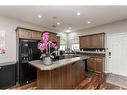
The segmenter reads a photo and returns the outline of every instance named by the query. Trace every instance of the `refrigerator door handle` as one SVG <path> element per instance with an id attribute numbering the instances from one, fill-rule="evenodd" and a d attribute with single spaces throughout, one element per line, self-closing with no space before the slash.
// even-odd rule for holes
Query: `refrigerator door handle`
<path id="1" fill-rule="evenodd" d="M 30 49 L 28 50 L 29 58 L 29 62 L 31 60 L 30 56 L 31 54 L 30 53 Z"/>
<path id="2" fill-rule="evenodd" d="M 31 48 L 31 61 L 33 59 L 32 56 L 33 56 L 33 52 Z"/>

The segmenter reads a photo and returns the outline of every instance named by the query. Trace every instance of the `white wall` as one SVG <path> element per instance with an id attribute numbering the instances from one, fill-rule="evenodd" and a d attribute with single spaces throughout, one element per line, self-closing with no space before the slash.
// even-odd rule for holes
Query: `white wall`
<path id="1" fill-rule="evenodd" d="M 31 29 L 43 31 L 47 30 L 48 31 L 57 32 L 55 31 L 44 28 L 41 26 L 39 26 L 32 24 L 21 21 L 15 20 L 13 19 L 0 16 L 0 31 L 3 30 L 1 31 L 5 31 L 5 40 L 6 50 L 5 54 L 0 54 L 0 63 L 14 61 L 16 61 L 16 34 L 15 30 L 17 27 L 18 26 Z M 63 35 L 59 35 L 62 36 L 63 38 Z"/>
<path id="2" fill-rule="evenodd" d="M 127 32 L 127 20 L 124 20 L 120 21 L 108 24 L 103 25 L 88 29 L 80 31 L 73 32 L 68 35 L 68 42 L 69 44 L 72 38 L 76 38 L 81 35 L 86 35 L 90 34 L 99 33 L 105 32 L 106 34 L 106 44 L 105 44 L 107 48 L 107 35 L 112 34 L 118 33 Z M 108 62 L 107 61 L 106 59 L 105 70 L 105 72 L 108 72 L 106 73 L 111 72 L 108 67 L 110 67 Z M 111 67 L 110 70 L 114 68 L 112 67 Z M 106 58 L 108 58 L 107 56 Z"/>

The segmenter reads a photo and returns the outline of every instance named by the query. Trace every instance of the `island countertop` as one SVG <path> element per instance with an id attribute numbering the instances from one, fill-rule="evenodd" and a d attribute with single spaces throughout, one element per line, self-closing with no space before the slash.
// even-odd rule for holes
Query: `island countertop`
<path id="1" fill-rule="evenodd" d="M 42 60 L 39 60 L 31 61 L 28 63 L 35 67 L 41 70 L 52 70 L 63 66 L 68 65 L 77 61 L 84 60 L 89 58 L 89 56 L 80 56 L 82 57 L 77 57 L 64 59 L 56 61 L 54 61 L 52 65 L 44 65 Z"/>

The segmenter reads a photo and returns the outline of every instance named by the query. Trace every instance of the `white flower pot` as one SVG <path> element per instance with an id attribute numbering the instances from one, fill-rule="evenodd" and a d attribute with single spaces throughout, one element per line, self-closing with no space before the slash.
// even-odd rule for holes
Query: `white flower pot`
<path id="1" fill-rule="evenodd" d="M 43 64 L 46 65 L 51 65 L 53 63 L 51 58 L 49 57 L 45 57 L 43 60 Z"/>

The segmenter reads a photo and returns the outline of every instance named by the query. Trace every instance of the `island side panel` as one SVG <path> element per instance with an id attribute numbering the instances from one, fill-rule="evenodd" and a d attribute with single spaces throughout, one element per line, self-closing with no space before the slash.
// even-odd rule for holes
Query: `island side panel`
<path id="1" fill-rule="evenodd" d="M 71 64 L 65 66 L 52 70 L 47 71 L 41 70 L 38 69 L 37 74 L 38 72 L 37 76 L 37 80 L 38 88 L 43 89 L 72 89 L 76 87 L 76 85 L 84 79 L 85 68 L 84 61 L 82 64 L 81 61 L 76 61 L 78 62 L 75 62 Z"/>
<path id="2" fill-rule="evenodd" d="M 42 71 L 38 69 L 37 72 L 37 87 L 40 89 L 48 89 L 52 88 L 51 83 L 51 72 L 49 71 Z"/>

